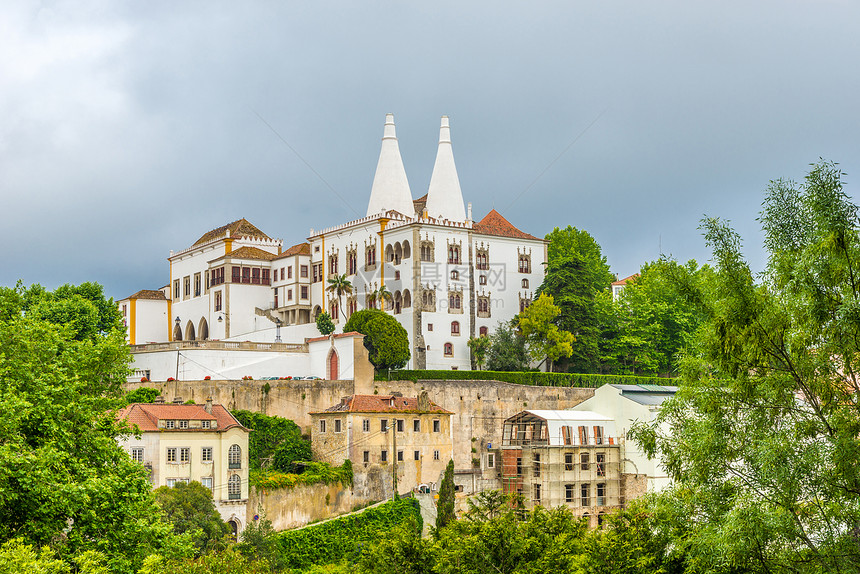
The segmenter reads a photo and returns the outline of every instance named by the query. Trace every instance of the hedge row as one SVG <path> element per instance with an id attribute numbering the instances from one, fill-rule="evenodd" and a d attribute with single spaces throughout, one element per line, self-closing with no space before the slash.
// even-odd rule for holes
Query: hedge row
<path id="1" fill-rule="evenodd" d="M 363 545 L 385 536 L 388 531 L 412 518 L 419 530 L 422 526 L 422 521 L 417 500 L 412 497 L 390 501 L 379 506 L 345 517 L 328 521 L 300 529 L 284 531 L 277 534 L 278 549 L 289 568 L 307 568 L 314 565 L 324 565 L 357 558 Z"/>
<path id="2" fill-rule="evenodd" d="M 377 373 L 376 380 L 388 381 L 409 380 L 416 382 L 420 380 L 486 380 L 499 381 L 517 384 L 539 386 L 575 387 L 596 388 L 606 384 L 636 384 L 669 385 L 677 384 L 677 380 L 669 378 L 626 375 L 614 375 L 563 373 L 525 372 L 476 371 L 456 370 L 397 370 L 389 373 L 383 372 Z"/>

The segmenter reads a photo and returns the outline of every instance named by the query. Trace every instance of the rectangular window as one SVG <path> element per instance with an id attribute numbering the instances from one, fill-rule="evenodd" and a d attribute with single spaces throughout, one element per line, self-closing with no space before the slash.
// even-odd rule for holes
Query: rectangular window
<path id="1" fill-rule="evenodd" d="M 201 461 L 205 463 L 213 462 L 213 447 L 202 447 L 201 454 Z"/>
<path id="2" fill-rule="evenodd" d="M 516 472 L 517 476 L 523 476 L 522 458 L 517 456 L 516 461 Z"/>
<path id="3" fill-rule="evenodd" d="M 428 322 L 427 327 L 428 332 L 432 332 L 433 330 L 433 324 Z"/>
<path id="4" fill-rule="evenodd" d="M 387 462 L 387 450 L 383 450 L 382 449 L 380 458 L 381 462 Z"/>
<path id="5" fill-rule="evenodd" d="M 588 445 L 588 440 L 587 427 L 585 426 L 579 426 L 578 429 L 579 435 L 580 445 Z"/>
<path id="6" fill-rule="evenodd" d="M 438 450 L 434 450 L 433 455 L 433 459 L 436 460 L 440 460 L 440 451 Z"/>
<path id="7" fill-rule="evenodd" d="M 533 487 L 534 495 L 533 502 L 536 503 L 540 503 L 541 501 L 541 484 L 534 484 Z"/>
<path id="8" fill-rule="evenodd" d="M 211 477 L 202 477 L 201 480 L 201 484 L 212 492 L 213 488 L 213 478 Z"/>
<path id="9" fill-rule="evenodd" d="M 593 426 L 594 436 L 594 445 L 603 445 L 603 427 L 597 426 Z"/>
<path id="10" fill-rule="evenodd" d="M 404 452 L 402 451 L 397 451 L 397 461 L 399 462 L 403 462 L 404 460 Z"/>
<path id="11" fill-rule="evenodd" d="M 325 433 L 326 431 L 326 420 L 322 418 L 319 422 L 319 432 L 321 433 Z"/>
<path id="12" fill-rule="evenodd" d="M 179 452 L 180 458 L 180 463 L 185 464 L 190 462 L 190 447 L 181 447 Z"/>
<path id="13" fill-rule="evenodd" d="M 541 465 L 540 454 L 533 454 L 533 476 L 540 477 L 541 473 Z"/>
<path id="14" fill-rule="evenodd" d="M 172 488 L 174 487 L 176 483 L 176 479 L 172 478 L 168 478 L 167 480 L 166 478 L 166 485 L 168 488 Z"/>
<path id="15" fill-rule="evenodd" d="M 242 275 L 241 283 L 245 284 L 250 284 L 251 282 L 251 269 L 247 267 L 242 267 L 241 269 Z"/>
<path id="16" fill-rule="evenodd" d="M 301 299 L 306 300 L 308 299 L 308 287 L 306 286 L 302 286 L 301 289 Z"/>
<path id="17" fill-rule="evenodd" d="M 605 498 L 606 492 L 605 483 L 598 483 L 596 486 L 596 506 L 604 506 L 606 502 Z"/>
<path id="18" fill-rule="evenodd" d="M 307 278 L 308 276 L 308 266 L 306 265 L 301 265 L 300 268 L 300 274 L 301 278 Z"/>
<path id="19" fill-rule="evenodd" d="M 363 419 L 362 424 L 362 429 L 365 433 L 370 431 L 370 419 Z"/>
<path id="20" fill-rule="evenodd" d="M 261 282 L 261 270 L 258 268 L 253 268 L 252 271 L 252 281 L 251 279 L 252 284 L 260 284 Z"/>
<path id="21" fill-rule="evenodd" d="M 581 484 L 581 500 L 580 502 L 581 506 L 586 507 L 590 506 L 590 484 Z"/>
<path id="22" fill-rule="evenodd" d="M 571 484 L 565 484 L 565 503 L 574 503 L 575 499 L 575 485 Z"/>
<path id="23" fill-rule="evenodd" d="M 288 276 L 287 274 L 288 279 L 292 279 L 293 275 L 293 271 L 292 266 L 288 266 L 287 268 Z M 283 269 L 282 272 L 283 274 Z"/>
<path id="24" fill-rule="evenodd" d="M 487 456 L 487 468 L 495 468 L 495 453 L 488 453 Z"/>
<path id="25" fill-rule="evenodd" d="M 184 276 L 184 294 L 183 292 L 184 297 L 182 298 L 186 299 L 190 298 L 191 294 L 191 278 L 190 276 L 186 276 L 185 278 Z"/>
<path id="26" fill-rule="evenodd" d="M 167 456 L 167 462 L 170 463 L 176 463 L 177 461 L 177 448 L 175 447 L 169 447 L 166 452 Z"/>
<path id="27" fill-rule="evenodd" d="M 131 458 L 138 462 L 143 462 L 144 458 L 144 447 L 133 447 L 131 450 Z"/>
<path id="28" fill-rule="evenodd" d="M 574 470 L 574 457 L 573 453 L 565 453 L 565 462 L 564 471 L 570 471 Z"/>
<path id="29" fill-rule="evenodd" d="M 292 301 L 293 299 L 293 291 L 292 289 L 288 289 L 287 292 L 287 299 L 288 301 Z"/>
<path id="30" fill-rule="evenodd" d="M 175 300 L 179 300 L 180 296 L 180 281 L 181 280 L 177 279 L 173 281 L 173 299 Z"/>
<path id="31" fill-rule="evenodd" d="M 182 429 L 188 429 L 189 427 L 189 421 L 187 420 L 180 420 L 179 423 L 179 428 Z"/>
<path id="32" fill-rule="evenodd" d="M 396 432 L 402 433 L 405 429 L 405 420 L 403 419 L 397 419 L 396 422 Z"/>
<path id="33" fill-rule="evenodd" d="M 414 460 L 420 460 L 420 452 L 419 450 L 415 450 L 414 453 Z"/>
<path id="34" fill-rule="evenodd" d="M 334 432 L 337 433 L 341 433 L 342 431 L 342 423 L 341 419 L 335 419 L 334 422 Z"/>
<path id="35" fill-rule="evenodd" d="M 596 453 L 596 471 L 598 476 L 605 476 L 605 453 Z"/>
<path id="36" fill-rule="evenodd" d="M 261 281 L 263 285 L 271 285 L 270 276 L 270 270 L 268 269 L 263 268 L 261 271 Z"/>
<path id="37" fill-rule="evenodd" d="M 588 471 L 590 466 L 589 453 L 582 453 L 580 457 L 580 470 L 584 471 Z"/>
<path id="38" fill-rule="evenodd" d="M 207 420 L 203 420 L 205 421 L 201 421 L 201 428 L 204 429 L 210 429 L 211 427 L 211 421 Z"/>
<path id="39" fill-rule="evenodd" d="M 413 422 L 413 432 L 420 432 L 420 419 L 414 419 Z"/>
<path id="40" fill-rule="evenodd" d="M 201 274 L 197 272 L 194 276 L 194 296 L 196 297 L 200 296 L 202 292 Z"/>
<path id="41" fill-rule="evenodd" d="M 381 419 L 380 422 L 380 431 L 383 432 L 387 432 L 388 428 L 388 419 Z"/>
<path id="42" fill-rule="evenodd" d="M 232 266 L 231 275 L 231 281 L 234 283 L 240 283 L 241 281 L 241 268 L 237 266 Z"/>
<path id="43" fill-rule="evenodd" d="M 433 432 L 441 432 L 441 423 L 439 419 L 434 419 L 433 422 Z"/>
<path id="44" fill-rule="evenodd" d="M 363 462 L 365 463 L 369 463 L 369 459 L 370 451 L 365 451 L 367 450 L 363 451 Z"/>
<path id="45" fill-rule="evenodd" d="M 165 423 L 165 428 L 168 429 L 174 429 L 175 427 L 175 421 L 173 420 L 166 420 Z"/>
<path id="46" fill-rule="evenodd" d="M 217 311 L 221 311 L 222 309 L 222 292 L 220 291 L 216 291 L 214 295 L 214 310 Z"/>

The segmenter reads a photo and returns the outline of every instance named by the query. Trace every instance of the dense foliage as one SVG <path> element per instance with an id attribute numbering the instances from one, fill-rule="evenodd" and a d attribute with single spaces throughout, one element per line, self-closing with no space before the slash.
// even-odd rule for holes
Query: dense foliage
<path id="1" fill-rule="evenodd" d="M 321 312 L 316 319 L 316 325 L 318 330 L 322 335 L 327 336 L 335 331 L 335 326 L 333 321 L 330 315 L 326 312 Z"/>
<path id="2" fill-rule="evenodd" d="M 659 453 L 676 486 L 661 502 L 677 532 L 676 541 L 688 554 L 692 572 L 710 572 L 720 568 L 764 572 L 854 572 L 860 570 L 858 535 L 860 507 L 860 381 L 856 375 L 860 353 L 860 241 L 858 209 L 843 191 L 843 175 L 835 164 L 815 164 L 802 184 L 781 180 L 770 184 L 760 217 L 769 256 L 767 271 L 757 279 L 742 256 L 739 236 L 723 220 L 703 220 L 706 241 L 713 251 L 715 266 L 710 282 L 684 284 L 686 297 L 694 302 L 706 318 L 681 363 L 682 387 L 674 399 L 664 404 L 655 427 L 638 428 L 637 437 L 651 453 Z"/>
<path id="3" fill-rule="evenodd" d="M 454 465 L 453 460 L 450 460 L 446 467 L 443 478 L 440 484 L 436 506 L 437 510 L 436 523 L 437 530 L 446 526 L 450 523 L 455 520 L 454 506 L 455 502 Z"/>
<path id="4" fill-rule="evenodd" d="M 374 309 L 364 309 L 352 314 L 344 327 L 344 332 L 350 332 L 354 331 L 364 335 L 364 345 L 368 349 L 370 362 L 378 369 L 402 368 L 410 358 L 409 338 L 406 331 L 395 318 L 382 311 Z"/>
<path id="5" fill-rule="evenodd" d="M 409 519 L 418 526 L 420 532 L 421 517 L 415 499 L 398 499 L 349 516 L 328 521 L 300 529 L 281 532 L 277 534 L 277 542 L 280 553 L 290 567 L 304 568 L 317 564 L 335 563 L 347 559 L 355 559 L 360 555 L 362 547 L 385 535 L 387 531 Z"/>
<path id="6" fill-rule="evenodd" d="M 137 403 L 153 403 L 156 398 L 162 393 L 157 389 L 145 387 L 140 387 L 127 393 L 125 399 L 128 404 Z"/>
<path id="7" fill-rule="evenodd" d="M 377 376 L 377 380 L 409 380 L 413 381 L 426 380 L 483 380 L 498 381 L 524 385 L 597 388 L 605 384 L 641 384 L 674 385 L 678 381 L 669 378 L 626 375 L 606 375 L 594 374 L 527 372 L 480 371 L 422 370 L 399 370 L 386 373 L 381 373 Z"/>
<path id="8" fill-rule="evenodd" d="M 250 478 L 250 485 L 260 489 L 289 489 L 298 485 L 321 484 L 340 484 L 348 488 L 352 487 L 353 473 L 351 461 L 347 460 L 341 466 L 335 467 L 323 462 L 300 462 L 295 465 L 304 471 L 300 474 L 279 472 L 275 471 L 251 471 Z"/>
<path id="9" fill-rule="evenodd" d="M 249 436 L 249 464 L 252 471 L 264 469 L 284 473 L 300 473 L 303 467 L 295 465 L 296 461 L 310 461 L 312 457 L 310 440 L 304 437 L 299 426 L 289 419 L 249 411 L 237 410 L 231 412 L 242 425 L 252 430 Z"/>
<path id="10" fill-rule="evenodd" d="M 548 371 L 552 371 L 553 362 L 571 357 L 573 353 L 573 345 L 575 338 L 571 333 L 560 329 L 556 322 L 562 310 L 554 304 L 553 297 L 544 293 L 535 301 L 518 315 L 518 325 L 521 333 L 526 340 L 531 360 L 538 362 L 548 361 Z"/>
<path id="11" fill-rule="evenodd" d="M 190 550 L 185 539 L 174 537 L 171 526 L 161 520 L 144 467 L 134 462 L 115 440 L 122 433 L 111 411 L 125 404 L 122 390 L 130 359 L 113 301 L 103 300 L 100 287 L 88 283 L 78 287 L 64 286 L 51 293 L 36 285 L 26 290 L 20 285 L 14 289 L 0 288 L 0 412 L 4 413 L 0 430 L 0 543 L 17 537 L 23 544 L 41 548 L 49 543 L 58 558 L 72 564 L 89 552 L 96 552 L 112 572 L 133 572 L 153 551 L 173 555 Z"/>
<path id="12" fill-rule="evenodd" d="M 500 322 L 490 336 L 490 344 L 486 354 L 487 370 L 492 371 L 528 371 L 529 357 L 524 336 L 509 323 Z"/>
<path id="13" fill-rule="evenodd" d="M 173 524 L 174 530 L 177 534 L 189 533 L 199 556 L 206 550 L 224 547 L 231 529 L 221 518 L 213 503 L 211 491 L 195 480 L 189 483 L 178 483 L 173 487 L 161 486 L 154 491 L 155 499 L 168 521 Z"/>

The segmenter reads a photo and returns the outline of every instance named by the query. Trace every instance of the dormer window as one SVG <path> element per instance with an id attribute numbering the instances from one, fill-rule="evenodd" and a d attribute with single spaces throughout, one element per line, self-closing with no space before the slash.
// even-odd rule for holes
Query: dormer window
<path id="1" fill-rule="evenodd" d="M 165 428 L 168 429 L 174 429 L 175 427 L 175 421 L 173 420 L 166 420 L 164 424 Z"/>
<path id="2" fill-rule="evenodd" d="M 211 421 L 207 420 L 203 420 L 202 422 L 201 420 L 201 428 L 204 429 L 210 429 L 211 427 Z"/>
<path id="3" fill-rule="evenodd" d="M 179 428 L 182 429 L 188 429 L 189 427 L 189 421 L 187 420 L 180 420 L 179 423 Z"/>

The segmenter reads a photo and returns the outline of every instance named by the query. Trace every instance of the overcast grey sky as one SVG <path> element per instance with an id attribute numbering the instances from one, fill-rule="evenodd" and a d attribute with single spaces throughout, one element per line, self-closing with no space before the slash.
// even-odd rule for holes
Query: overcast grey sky
<path id="1" fill-rule="evenodd" d="M 539 236 L 566 224 L 588 230 L 602 246 L 613 271 L 624 277 L 663 252 L 681 259 L 709 259 L 697 225 L 704 214 L 729 218 L 743 235 L 748 256 L 756 269 L 762 266 L 761 236 L 755 220 L 767 181 L 779 177 L 802 178 L 809 164 L 821 157 L 839 162 L 848 174 L 848 192 L 856 196 L 860 168 L 860 3 L 852 0 L 525 2 L 132 2 L 79 0 L 1 3 L 0 12 L 0 190 L 5 246 L 0 257 L 0 284 L 99 281 L 114 298 L 168 283 L 168 251 L 186 248 L 207 230 L 242 217 L 290 245 L 304 240 L 310 229 L 335 225 L 364 214 L 379 151 L 385 112 L 394 112 L 403 157 L 414 197 L 425 194 L 435 157 L 440 115 L 450 115 L 454 151 L 464 195 L 478 219 L 494 207 L 519 228 Z M 272 132 L 260 116 L 297 151 L 301 159 Z"/>

